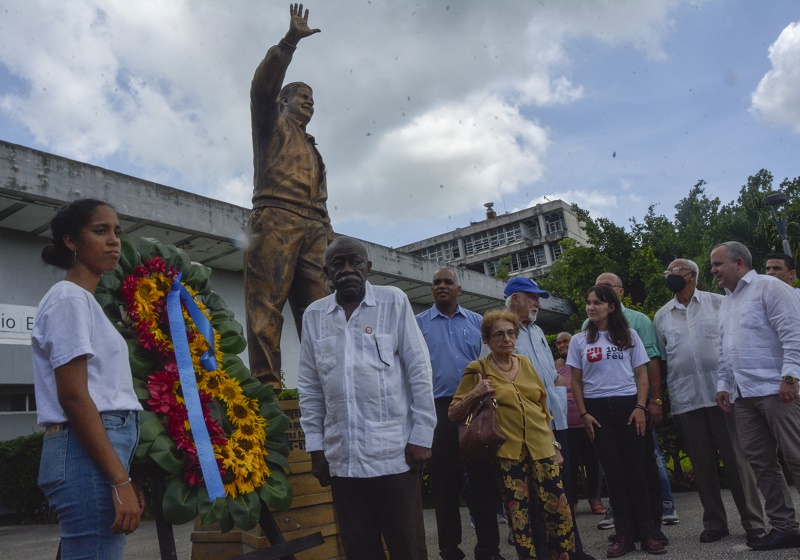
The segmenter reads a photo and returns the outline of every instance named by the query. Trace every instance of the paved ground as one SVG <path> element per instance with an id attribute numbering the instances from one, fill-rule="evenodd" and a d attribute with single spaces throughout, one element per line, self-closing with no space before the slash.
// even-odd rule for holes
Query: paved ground
<path id="1" fill-rule="evenodd" d="M 800 549 L 763 552 L 752 551 L 746 547 L 744 532 L 736 521 L 736 511 L 729 493 L 724 496 L 731 520 L 729 524 L 731 535 L 716 543 L 700 544 L 698 538 L 702 528 L 700 503 L 695 493 L 685 493 L 676 495 L 677 510 L 680 520 L 678 525 L 663 528 L 665 533 L 671 541 L 666 558 L 693 560 L 723 560 L 743 558 L 750 560 L 779 560 L 800 558 Z M 0 559 L 51 560 L 55 558 L 58 542 L 58 526 L 20 526 L 0 527 Z M 154 522 L 146 522 L 128 539 L 125 560 L 158 560 L 159 556 Z M 595 526 L 601 517 L 592 515 L 583 501 L 579 509 L 578 523 L 586 550 L 598 558 L 604 558 L 609 531 L 598 531 Z M 191 544 L 189 538 L 192 528 L 191 524 L 174 528 L 179 560 L 191 560 Z M 433 510 L 426 510 L 425 515 L 429 555 L 432 560 L 438 558 Z M 467 510 L 462 510 L 464 522 L 464 541 L 463 550 L 469 554 L 474 544 L 474 532 L 470 531 Z M 507 560 L 516 558 L 513 548 L 505 544 L 508 527 L 502 524 L 501 535 L 504 542 L 501 552 Z M 645 553 L 639 551 L 627 554 L 626 558 L 648 558 Z M 793 492 L 796 506 L 800 506 L 797 493 Z"/>

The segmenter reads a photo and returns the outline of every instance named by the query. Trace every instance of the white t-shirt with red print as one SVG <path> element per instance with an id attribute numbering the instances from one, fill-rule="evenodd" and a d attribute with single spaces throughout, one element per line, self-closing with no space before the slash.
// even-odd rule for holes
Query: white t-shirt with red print
<path id="1" fill-rule="evenodd" d="M 620 349 L 609 340 L 605 331 L 599 331 L 597 340 L 591 344 L 586 341 L 586 330 L 574 336 L 570 344 L 566 364 L 570 366 L 582 370 L 583 388 L 584 398 L 599 398 L 635 395 L 637 390 L 633 369 L 650 361 L 640 338 L 634 330 L 629 329 L 633 346 L 627 349 Z"/>

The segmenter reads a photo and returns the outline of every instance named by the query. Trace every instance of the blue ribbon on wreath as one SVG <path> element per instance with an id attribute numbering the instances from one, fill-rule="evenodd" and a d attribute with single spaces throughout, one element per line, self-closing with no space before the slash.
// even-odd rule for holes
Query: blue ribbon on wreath
<path id="1" fill-rule="evenodd" d="M 201 358 L 201 363 L 206 370 L 213 371 L 217 369 L 215 354 L 213 326 L 197 305 L 193 298 L 181 283 L 181 273 L 179 273 L 168 294 L 166 307 L 173 345 L 189 422 L 205 484 L 211 501 L 225 497 L 225 492 L 218 466 L 205 421 L 196 381 L 181 304 L 183 302 L 198 331 L 206 340 L 211 345 Z"/>

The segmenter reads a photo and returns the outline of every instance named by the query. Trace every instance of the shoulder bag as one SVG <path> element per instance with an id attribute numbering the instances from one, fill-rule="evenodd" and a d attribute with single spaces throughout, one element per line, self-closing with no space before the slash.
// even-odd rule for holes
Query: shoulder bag
<path id="1" fill-rule="evenodd" d="M 471 406 L 466 418 L 458 423 L 459 456 L 462 461 L 483 460 L 493 457 L 506 440 L 506 437 L 496 421 L 497 400 L 490 395 L 486 395 Z M 486 378 L 483 361 L 479 361 L 481 370 L 479 373 L 481 380 Z"/>

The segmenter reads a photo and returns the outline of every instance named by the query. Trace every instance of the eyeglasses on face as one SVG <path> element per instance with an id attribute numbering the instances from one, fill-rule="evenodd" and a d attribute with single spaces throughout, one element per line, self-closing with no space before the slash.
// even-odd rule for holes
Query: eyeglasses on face
<path id="1" fill-rule="evenodd" d="M 517 333 L 513 330 L 506 331 L 498 331 L 492 334 L 491 337 L 494 341 L 501 342 L 507 337 L 512 340 L 517 338 Z"/>
<path id="2" fill-rule="evenodd" d="M 670 275 L 680 275 L 680 271 L 684 270 L 691 273 L 695 272 L 691 269 L 686 267 L 681 267 L 677 266 L 666 270 L 662 273 L 665 278 Z M 682 276 L 686 277 L 685 275 L 681 275 Z"/>

